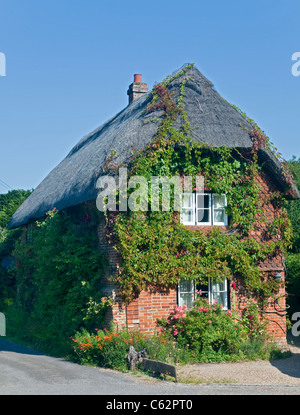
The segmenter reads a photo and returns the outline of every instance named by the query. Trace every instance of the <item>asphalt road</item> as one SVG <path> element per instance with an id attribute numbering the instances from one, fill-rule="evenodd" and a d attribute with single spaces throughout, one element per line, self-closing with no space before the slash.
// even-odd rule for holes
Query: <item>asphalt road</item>
<path id="1" fill-rule="evenodd" d="M 179 396 L 204 395 L 300 395 L 300 387 L 276 385 L 270 386 L 266 385 L 208 384 L 195 385 L 165 382 L 143 376 L 139 377 L 131 374 L 125 374 L 114 371 L 78 365 L 61 359 L 48 356 L 10 342 L 0 337 L 0 395 L 104 395 L 108 401 L 120 395 L 135 395 L 137 400 L 142 395 L 168 396 L 173 395 Z"/>

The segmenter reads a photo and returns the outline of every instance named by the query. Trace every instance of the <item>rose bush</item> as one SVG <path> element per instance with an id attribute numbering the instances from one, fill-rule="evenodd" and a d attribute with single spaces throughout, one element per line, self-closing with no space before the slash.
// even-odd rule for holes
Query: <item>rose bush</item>
<path id="1" fill-rule="evenodd" d="M 247 339 L 247 331 L 244 325 L 239 322 L 234 314 L 229 310 L 225 311 L 219 303 L 209 304 L 207 299 L 199 299 L 194 302 L 193 308 L 188 310 L 186 306 L 180 307 L 178 305 L 166 320 L 160 320 L 159 324 L 163 329 L 163 331 L 168 332 L 180 346 L 194 351 L 196 355 L 201 355 L 204 361 L 206 356 L 219 355 L 231 355 L 238 354 L 241 343 Z"/>

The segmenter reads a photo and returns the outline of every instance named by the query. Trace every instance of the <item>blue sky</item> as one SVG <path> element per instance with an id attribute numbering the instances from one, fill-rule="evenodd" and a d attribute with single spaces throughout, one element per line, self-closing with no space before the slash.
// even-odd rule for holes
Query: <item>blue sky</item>
<path id="1" fill-rule="evenodd" d="M 199 70 L 213 82 L 217 91 L 226 99 L 239 107 L 257 122 L 275 144 L 286 159 L 300 157 L 299 124 L 300 96 L 300 78 L 292 75 L 292 55 L 300 49 L 300 0 L 204 1 L 153 0 L 149 2 L 134 1 L 70 0 L 54 0 L 47 2 L 36 0 L 0 0 L 0 52 L 5 54 L 7 62 L 6 77 L 0 77 L 0 194 L 8 190 L 3 181 L 12 188 L 34 189 L 83 136 L 104 122 L 127 105 L 127 89 L 135 73 L 141 73 L 149 88 L 188 62 L 194 62 Z"/>

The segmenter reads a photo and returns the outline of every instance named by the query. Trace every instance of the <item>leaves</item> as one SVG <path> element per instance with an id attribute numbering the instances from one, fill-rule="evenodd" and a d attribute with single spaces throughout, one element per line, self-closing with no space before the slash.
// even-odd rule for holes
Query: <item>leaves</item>
<path id="1" fill-rule="evenodd" d="M 147 111 L 162 110 L 163 114 L 160 125 L 153 139 L 145 149 L 132 156 L 130 176 L 136 174 L 146 178 L 150 187 L 151 176 L 181 177 L 186 176 L 204 176 L 206 189 L 217 194 L 226 194 L 228 202 L 227 213 L 231 220 L 230 229 L 239 229 L 235 232 L 222 233 L 220 228 L 191 230 L 180 224 L 178 212 L 152 212 L 150 203 L 148 212 L 121 212 L 112 220 L 108 216 L 108 227 L 114 243 L 123 260 L 119 274 L 115 279 L 125 300 L 129 302 L 143 290 L 150 288 L 163 289 L 174 286 L 182 279 L 188 279 L 206 281 L 209 277 L 216 281 L 236 275 L 243 280 L 249 294 L 259 291 L 264 296 L 269 296 L 273 289 L 272 285 L 262 280 L 258 266 L 259 262 L 285 250 L 290 238 L 290 225 L 284 214 L 280 216 L 282 200 L 278 200 L 278 217 L 265 233 L 265 237 L 259 241 L 250 237 L 249 232 L 257 230 L 265 221 L 261 192 L 262 188 L 257 179 L 260 173 L 256 151 L 268 141 L 260 130 L 252 131 L 257 144 L 247 158 L 235 149 L 224 147 L 215 148 L 192 140 L 188 135 L 189 127 L 188 117 L 184 109 L 184 81 L 181 86 L 180 95 L 176 104 L 165 83 L 154 86 L 152 102 L 148 104 Z M 175 119 L 180 116 L 184 123 L 177 129 L 173 126 Z M 281 235 L 278 239 L 272 241 L 272 235 Z"/>

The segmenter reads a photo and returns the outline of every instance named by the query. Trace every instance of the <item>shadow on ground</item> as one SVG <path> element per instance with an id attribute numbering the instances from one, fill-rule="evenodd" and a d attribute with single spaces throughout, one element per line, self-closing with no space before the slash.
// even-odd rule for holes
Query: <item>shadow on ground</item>
<path id="1" fill-rule="evenodd" d="M 275 367 L 282 373 L 295 378 L 300 378 L 300 336 L 296 337 L 291 334 L 292 333 L 288 331 L 287 340 L 290 350 L 292 354 L 290 357 L 276 360 L 271 360 L 270 363 Z"/>
<path id="2" fill-rule="evenodd" d="M 11 352 L 29 355 L 42 355 L 43 353 L 38 352 L 27 347 L 19 345 L 8 340 L 2 337 L 0 337 L 0 353 L 4 351 L 7 352 Z"/>

